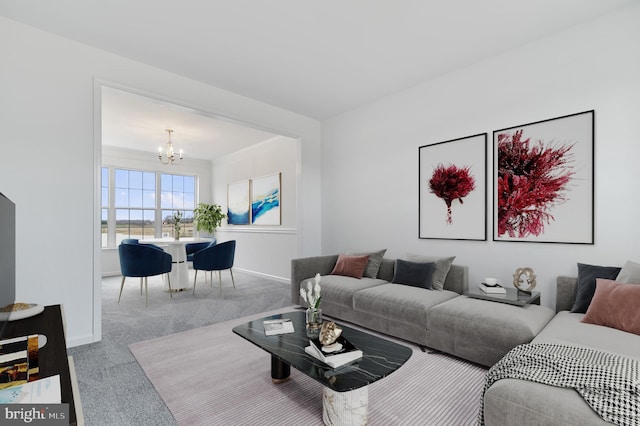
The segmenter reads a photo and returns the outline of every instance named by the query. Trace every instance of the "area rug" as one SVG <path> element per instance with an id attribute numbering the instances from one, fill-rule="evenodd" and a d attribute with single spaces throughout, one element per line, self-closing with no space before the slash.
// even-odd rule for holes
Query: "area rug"
<path id="1" fill-rule="evenodd" d="M 322 385 L 292 368 L 290 381 L 277 385 L 272 384 L 270 376 L 270 355 L 232 332 L 233 327 L 248 321 L 295 309 L 291 307 L 187 331 L 129 345 L 130 350 L 178 423 L 184 425 L 322 425 Z M 411 358 L 400 369 L 369 387 L 369 425 L 474 425 L 476 421 L 486 369 L 444 354 L 423 352 L 417 347 L 400 341 L 414 350 Z"/>

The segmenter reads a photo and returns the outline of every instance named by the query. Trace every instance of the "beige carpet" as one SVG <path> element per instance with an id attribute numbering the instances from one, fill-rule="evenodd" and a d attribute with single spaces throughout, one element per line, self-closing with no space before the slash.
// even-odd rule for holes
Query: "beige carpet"
<path id="1" fill-rule="evenodd" d="M 235 325 L 276 313 L 293 310 L 289 308 L 260 314 L 129 345 L 130 350 L 179 424 L 186 425 L 322 425 L 322 385 L 293 369 L 290 381 L 279 385 L 272 384 L 270 377 L 270 355 L 232 332 Z M 371 385 L 369 389 L 369 425 L 475 425 L 486 369 L 446 355 L 421 352 L 419 348 L 403 342 L 412 348 L 414 353 L 404 366 L 389 376 Z"/>

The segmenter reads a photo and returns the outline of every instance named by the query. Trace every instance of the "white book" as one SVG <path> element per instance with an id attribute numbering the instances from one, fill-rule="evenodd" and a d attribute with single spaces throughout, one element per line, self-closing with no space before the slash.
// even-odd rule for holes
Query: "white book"
<path id="1" fill-rule="evenodd" d="M 61 397 L 60 376 L 56 375 L 34 381 L 0 390 L 0 404 L 10 404 L 14 403 L 33 404 L 57 404 L 61 403 Z"/>
<path id="2" fill-rule="evenodd" d="M 490 294 L 506 294 L 506 289 L 498 284 L 491 286 L 489 286 L 483 283 L 482 282 L 479 286 L 479 288 L 484 292 Z"/>
<path id="3" fill-rule="evenodd" d="M 263 321 L 264 329 L 267 336 L 283 334 L 292 333 L 294 332 L 294 328 L 293 323 L 291 319 L 283 318 L 281 319 L 267 320 Z"/>
<path id="4" fill-rule="evenodd" d="M 305 352 L 323 362 L 333 368 L 337 368 L 363 358 L 363 352 L 352 345 L 348 343 L 345 351 L 332 355 L 323 353 L 321 349 L 316 346 L 312 340 L 311 344 L 305 348 Z M 345 344 L 347 342 L 343 339 L 339 339 Z"/>

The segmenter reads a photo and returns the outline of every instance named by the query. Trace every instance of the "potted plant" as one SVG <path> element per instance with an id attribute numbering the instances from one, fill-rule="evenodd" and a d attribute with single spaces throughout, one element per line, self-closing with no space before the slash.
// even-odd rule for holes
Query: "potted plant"
<path id="1" fill-rule="evenodd" d="M 220 226 L 221 222 L 226 216 L 223 212 L 221 206 L 213 204 L 199 203 L 194 212 L 194 218 L 196 229 L 197 231 L 204 230 L 212 235 L 219 226 Z"/>

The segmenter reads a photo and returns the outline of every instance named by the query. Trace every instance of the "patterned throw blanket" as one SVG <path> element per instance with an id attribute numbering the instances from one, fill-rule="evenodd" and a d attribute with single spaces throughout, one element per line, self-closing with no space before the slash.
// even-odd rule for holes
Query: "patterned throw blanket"
<path id="1" fill-rule="evenodd" d="M 525 344 L 515 347 L 487 372 L 478 419 L 478 425 L 484 425 L 484 395 L 488 388 L 496 381 L 507 378 L 520 379 L 558 387 L 574 388 L 600 417 L 606 421 L 619 425 L 640 426 L 640 361 L 592 349 L 565 345 L 541 343 L 543 344 Z"/>

